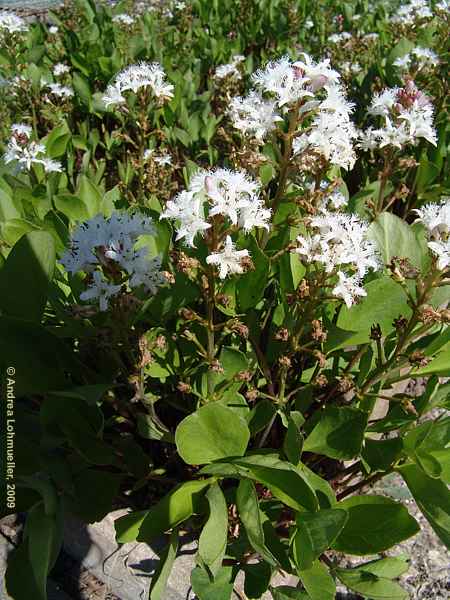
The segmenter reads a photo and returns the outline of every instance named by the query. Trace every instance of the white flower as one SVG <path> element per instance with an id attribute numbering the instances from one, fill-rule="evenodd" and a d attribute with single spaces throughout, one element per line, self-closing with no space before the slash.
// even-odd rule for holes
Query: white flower
<path id="1" fill-rule="evenodd" d="M 444 198 L 439 204 L 435 203 L 430 203 L 425 205 L 419 209 L 413 209 L 419 215 L 417 222 L 423 223 L 431 237 L 435 239 L 439 239 L 443 233 L 446 237 L 450 232 L 450 198 Z"/>
<path id="2" fill-rule="evenodd" d="M 268 228 L 270 212 L 265 206 L 259 195 L 259 186 L 245 171 L 233 171 L 226 169 L 201 170 L 193 176 L 188 189 L 181 192 L 172 200 L 168 202 L 160 218 L 164 219 L 168 218 L 177 221 L 177 240 L 184 238 L 189 245 L 194 246 L 194 239 L 198 233 L 202 233 L 211 227 L 210 219 L 219 215 L 227 218 L 231 224 L 240 227 L 245 231 L 249 231 L 254 227 L 261 227 Z"/>
<path id="3" fill-rule="evenodd" d="M 338 284 L 333 288 L 332 293 L 335 296 L 343 299 L 347 307 L 350 308 L 358 298 L 367 296 L 366 292 L 360 284 L 360 280 L 356 275 L 348 276 L 340 271 L 337 273 L 339 280 Z"/>
<path id="4" fill-rule="evenodd" d="M 393 124 L 390 119 L 386 116 L 385 126 L 375 132 L 378 139 L 378 146 L 380 149 L 386 146 L 392 146 L 400 149 L 410 141 L 410 136 L 407 130 L 405 123 Z"/>
<path id="5" fill-rule="evenodd" d="M 129 66 L 117 74 L 113 83 L 109 84 L 103 99 L 104 104 L 108 107 L 115 104 L 124 102 L 126 98 L 122 95 L 126 91 L 132 91 L 136 93 L 143 87 L 150 87 L 155 97 L 159 99 L 164 100 L 173 97 L 173 85 L 166 82 L 165 79 L 166 75 L 160 64 L 155 62 L 151 63 L 142 62 L 137 64 Z"/>
<path id="6" fill-rule="evenodd" d="M 338 210 L 345 207 L 347 204 L 347 200 L 345 196 L 338 190 L 334 190 L 330 195 L 325 197 L 320 207 L 322 210 L 331 208 L 334 210 Z"/>
<path id="7" fill-rule="evenodd" d="M 60 163 L 49 158 L 45 155 L 46 151 L 45 146 L 34 141 L 30 141 L 29 137 L 32 131 L 29 126 L 21 124 L 17 124 L 12 126 L 13 135 L 9 142 L 5 153 L 3 159 L 6 164 L 13 162 L 17 163 L 18 170 L 24 169 L 30 170 L 33 164 L 41 164 L 47 172 L 63 171 Z M 25 141 L 19 137 L 15 136 L 25 136 Z"/>
<path id="8" fill-rule="evenodd" d="M 389 88 L 384 90 L 380 93 L 377 93 L 372 100 L 371 105 L 368 112 L 373 115 L 388 115 L 394 106 L 397 101 L 397 97 L 399 89 L 397 88 Z"/>
<path id="9" fill-rule="evenodd" d="M 419 68 L 430 68 L 439 65 L 439 58 L 435 52 L 428 48 L 416 47 L 409 53 L 402 57 L 397 58 L 394 62 L 393 65 L 403 69 L 409 69 L 414 61 L 416 62 Z"/>
<path id="10" fill-rule="evenodd" d="M 31 137 L 32 133 L 32 127 L 26 124 L 20 123 L 18 124 L 13 124 L 11 127 L 11 131 L 12 133 L 20 136 L 24 136 L 28 139 Z"/>
<path id="11" fill-rule="evenodd" d="M 172 156 L 169 154 L 162 154 L 164 155 L 156 156 L 154 157 L 154 161 L 161 166 L 167 165 L 171 165 L 172 163 Z"/>
<path id="12" fill-rule="evenodd" d="M 112 22 L 117 23 L 124 25 L 132 25 L 135 21 L 134 17 L 131 16 L 125 13 L 121 13 L 116 15 L 112 17 Z"/>
<path id="13" fill-rule="evenodd" d="M 67 65 L 63 63 L 56 63 L 53 68 L 53 74 L 56 78 L 57 77 L 66 73 L 70 72 L 70 67 Z"/>
<path id="14" fill-rule="evenodd" d="M 245 60 L 245 57 L 241 55 L 236 55 L 232 58 L 231 62 L 223 65 L 219 65 L 216 69 L 214 75 L 215 79 L 224 79 L 225 77 L 232 76 L 237 79 L 241 79 L 242 75 L 238 68 L 238 65 Z"/>
<path id="15" fill-rule="evenodd" d="M 283 120 L 275 110 L 276 102 L 269 100 L 264 100 L 257 92 L 252 91 L 246 98 L 236 97 L 231 100 L 229 114 L 235 128 L 241 131 L 245 134 L 253 135 L 258 140 L 263 140 L 268 133 L 276 127 L 276 123 Z"/>
<path id="16" fill-rule="evenodd" d="M 395 13 L 391 19 L 392 22 L 404 25 L 415 25 L 417 21 L 432 18 L 433 14 L 428 4 L 427 0 L 410 0 L 410 2 L 397 8 Z"/>
<path id="17" fill-rule="evenodd" d="M 439 65 L 439 57 L 435 52 L 428 48 L 416 47 L 410 52 L 416 59 L 420 67 L 431 67 Z"/>
<path id="18" fill-rule="evenodd" d="M 62 172 L 62 166 L 60 162 L 47 157 L 43 157 L 39 162 L 43 165 L 45 171 L 48 172 Z"/>
<path id="19" fill-rule="evenodd" d="M 393 63 L 394 66 L 404 69 L 408 69 L 410 67 L 411 61 L 411 55 L 412 54 L 408 53 L 401 57 L 397 58 Z"/>
<path id="20" fill-rule="evenodd" d="M 418 101 L 414 101 L 413 105 L 406 108 L 402 108 L 398 118 L 405 121 L 407 125 L 410 142 L 414 144 L 419 138 L 423 138 L 436 147 L 437 144 L 437 139 L 436 132 L 433 125 L 433 107 L 429 104 L 421 105 Z"/>
<path id="21" fill-rule="evenodd" d="M 128 275 L 128 285 L 132 288 L 143 286 L 152 294 L 156 293 L 158 287 L 166 281 L 160 271 L 161 263 L 160 257 L 148 258 L 148 249 L 146 245 L 136 250 L 135 245 L 139 236 L 146 234 L 154 234 L 154 227 L 151 219 L 143 215 L 116 212 L 108 219 L 99 215 L 80 225 L 74 232 L 71 239 L 71 245 L 60 260 L 68 272 L 75 273 L 80 271 L 93 272 L 94 284 L 79 297 L 86 299 L 98 298 L 100 302 L 100 310 L 106 310 L 109 298 L 120 290 L 121 285 L 112 285 L 102 277 L 100 269 L 104 269 L 111 260 Z"/>
<path id="22" fill-rule="evenodd" d="M 356 157 L 353 147 L 353 142 L 358 136 L 356 129 L 349 117 L 354 105 L 346 101 L 341 89 L 337 84 L 324 87 L 327 92 L 327 98 L 320 103 L 317 113 L 313 120 L 310 133 L 302 135 L 294 140 L 293 149 L 294 154 L 310 149 L 322 155 L 332 164 L 348 169 L 353 167 Z"/>
<path id="23" fill-rule="evenodd" d="M 239 216 L 238 225 L 246 232 L 248 232 L 255 228 L 264 228 L 269 230 L 269 222 L 271 215 L 271 210 L 265 207 L 263 200 L 259 196 L 254 196 L 251 203 L 241 208 L 239 212 Z"/>
<path id="24" fill-rule="evenodd" d="M 324 86 L 338 83 L 340 76 L 336 71 L 330 68 L 330 63 L 329 59 L 322 60 L 316 63 L 307 53 L 300 53 L 301 59 L 293 63 L 294 70 L 300 70 L 305 76 L 309 82 L 309 86 L 314 92 L 324 87 Z"/>
<path id="25" fill-rule="evenodd" d="M 0 14 L 0 30 L 6 30 L 10 33 L 26 32 L 29 28 L 27 24 L 24 19 L 13 13 L 1 11 Z"/>
<path id="26" fill-rule="evenodd" d="M 109 84 L 107 87 L 105 93 L 102 97 L 102 101 L 107 109 L 110 105 L 120 104 L 126 102 L 126 98 L 122 94 L 118 86 Z"/>
<path id="27" fill-rule="evenodd" d="M 199 234 L 212 227 L 204 218 L 203 198 L 197 197 L 195 192 L 183 190 L 172 200 L 167 202 L 166 209 L 160 214 L 160 219 L 172 219 L 178 221 L 177 233 L 176 240 L 185 239 L 187 244 L 194 247 L 194 238 Z"/>
<path id="28" fill-rule="evenodd" d="M 242 259 L 249 256 L 248 250 L 236 250 L 232 240 L 230 236 L 227 235 L 223 251 L 219 253 L 214 253 L 206 257 L 206 263 L 216 265 L 219 269 L 219 276 L 222 280 L 229 274 L 241 274 L 245 271 L 242 265 Z"/>
<path id="29" fill-rule="evenodd" d="M 58 33 L 59 29 L 57 26 L 53 25 L 54 26 L 50 26 L 48 32 L 52 35 L 54 35 Z"/>
<path id="30" fill-rule="evenodd" d="M 447 0 L 442 0 L 434 6 L 437 11 L 448 12 L 450 9 L 450 2 Z"/>
<path id="31" fill-rule="evenodd" d="M 382 148 L 386 146 L 393 146 L 401 149 L 407 144 L 417 144 L 421 137 L 433 145 L 437 145 L 437 138 L 433 123 L 433 108 L 427 96 L 417 89 L 413 81 L 408 81 L 403 88 L 397 88 L 387 89 L 376 95 L 372 102 L 369 110 L 370 114 L 384 117 L 384 126 L 377 129 L 370 128 L 364 133 L 360 134 L 360 146 L 367 150 L 376 147 Z"/>
<path id="32" fill-rule="evenodd" d="M 121 290 L 121 285 L 113 285 L 104 279 L 100 271 L 94 271 L 93 276 L 93 282 L 88 286 L 87 290 L 80 294 L 80 300 L 98 300 L 101 312 L 107 310 L 110 298 L 116 295 Z"/>
<path id="33" fill-rule="evenodd" d="M 298 236 L 299 247 L 295 250 L 309 263 L 317 262 L 323 265 L 327 273 L 332 273 L 337 269 L 342 270 L 343 265 L 356 272 L 361 279 L 370 269 L 377 270 L 380 265 L 376 247 L 367 237 L 368 224 L 360 219 L 355 215 L 350 215 L 332 212 L 323 209 L 321 213 L 310 220 L 312 232 L 305 236 Z"/>
<path id="34" fill-rule="evenodd" d="M 132 264 L 131 262 L 129 271 L 131 275 L 129 282 L 130 287 L 135 288 L 142 285 L 149 293 L 153 295 L 157 293 L 158 288 L 166 282 L 166 280 L 163 274 L 160 270 L 162 262 L 160 257 L 155 257 L 149 260 L 146 256 L 139 256 Z"/>
<path id="35" fill-rule="evenodd" d="M 333 34 L 328 38 L 331 43 L 338 44 L 347 41 L 352 38 L 352 35 L 348 32 L 343 32 L 339 33 Z"/>
<path id="36" fill-rule="evenodd" d="M 432 241 L 428 243 L 428 246 L 432 251 L 438 258 L 437 264 L 437 268 L 441 270 L 446 270 L 450 265 L 450 237 L 445 240 Z"/>
<path id="37" fill-rule="evenodd" d="M 58 83 L 49 83 L 48 82 L 47 87 L 49 87 L 52 94 L 58 97 L 64 98 L 68 98 L 73 96 L 74 94 L 73 90 L 71 87 L 62 85 Z"/>
<path id="38" fill-rule="evenodd" d="M 315 94 L 308 88 L 309 78 L 305 77 L 300 68 L 295 68 L 289 57 L 283 57 L 277 61 L 271 62 L 263 69 L 261 69 L 254 73 L 252 77 L 254 83 L 262 92 L 272 94 L 276 96 L 278 106 L 281 107 L 292 102 L 297 101 L 305 97 L 311 97 Z"/>

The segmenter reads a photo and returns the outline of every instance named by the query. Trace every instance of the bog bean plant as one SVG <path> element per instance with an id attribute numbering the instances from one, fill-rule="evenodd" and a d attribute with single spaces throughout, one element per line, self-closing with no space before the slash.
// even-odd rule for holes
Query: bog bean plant
<path id="1" fill-rule="evenodd" d="M 394 548 L 421 529 L 404 504 L 370 487 L 389 474 L 400 476 L 441 542 L 450 547 L 450 420 L 447 414 L 450 396 L 450 238 L 448 82 L 449 2 L 423 0 L 342 2 L 338 0 L 208 0 L 106 3 L 78 0 L 35 20 L 0 12 L 1 133 L 0 198 L 0 354 L 8 386 L 14 385 L 14 403 L 8 400 L 8 416 L 14 420 L 14 499 L 9 494 L 4 513 L 27 513 L 22 543 L 9 556 L 5 586 L 16 600 L 46 600 L 46 581 L 61 548 L 64 514 L 70 513 L 91 524 L 115 509 L 129 509 L 115 524 L 118 543 L 166 541 L 150 585 L 150 600 L 160 600 L 179 548 L 187 538 L 199 541 L 190 585 L 198 600 L 229 600 L 235 596 L 235 578 L 245 576 L 240 598 L 257 599 L 267 592 L 276 600 L 333 600 L 340 585 L 370 600 L 402 600 L 409 597 L 396 580 L 408 569 L 407 559 Z M 297 585 L 279 585 L 280 576 L 296 576 Z"/>

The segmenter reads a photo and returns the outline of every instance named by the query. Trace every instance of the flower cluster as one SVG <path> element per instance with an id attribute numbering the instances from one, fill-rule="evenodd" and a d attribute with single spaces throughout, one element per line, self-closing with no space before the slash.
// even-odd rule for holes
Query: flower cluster
<path id="1" fill-rule="evenodd" d="M 283 121 L 282 117 L 276 112 L 276 105 L 275 101 L 263 99 L 261 95 L 254 91 L 245 97 L 236 97 L 232 98 L 229 111 L 229 115 L 235 128 L 252 137 L 259 141 L 263 140 L 269 132 L 275 128 L 277 122 Z"/>
<path id="2" fill-rule="evenodd" d="M 58 77 L 70 72 L 70 70 L 71 70 L 69 66 L 63 63 L 56 63 L 53 67 L 53 76 Z"/>
<path id="3" fill-rule="evenodd" d="M 143 161 L 147 161 L 151 159 L 160 166 L 164 166 L 171 165 L 173 160 L 171 155 L 167 153 L 155 154 L 155 149 L 145 149 L 143 156 Z"/>
<path id="4" fill-rule="evenodd" d="M 72 88 L 68 86 L 57 83 L 47 83 L 44 85 L 50 89 L 50 94 L 60 98 L 69 98 L 74 96 L 74 92 Z"/>
<path id="5" fill-rule="evenodd" d="M 410 70 L 414 65 L 419 69 L 431 68 L 437 66 L 439 63 L 439 58 L 435 52 L 428 48 L 416 47 L 402 57 L 397 58 L 394 62 L 393 65 L 406 70 Z"/>
<path id="6" fill-rule="evenodd" d="M 432 18 L 433 14 L 427 1 L 428 0 L 410 0 L 409 2 L 397 8 L 395 13 L 391 18 L 391 22 L 402 25 L 414 25 L 417 21 Z"/>
<path id="7" fill-rule="evenodd" d="M 16 163 L 18 170 L 30 170 L 33 164 L 41 164 L 46 172 L 61 172 L 62 168 L 60 163 L 46 156 L 46 149 L 44 145 L 31 140 L 32 128 L 25 124 L 12 124 L 11 129 L 12 135 L 10 139 L 5 153 L 3 159 L 6 164 L 12 163 Z"/>
<path id="8" fill-rule="evenodd" d="M 109 218 L 99 215 L 80 225 L 72 235 L 70 248 L 63 256 L 60 261 L 68 272 L 75 273 L 82 271 L 89 274 L 88 278 L 90 284 L 87 290 L 80 295 L 81 300 L 99 299 L 100 310 L 106 310 L 109 299 L 117 294 L 128 281 L 129 288 L 136 288 L 142 285 L 148 292 L 154 294 L 165 279 L 160 270 L 162 258 L 158 257 L 148 259 L 148 247 L 135 248 L 139 236 L 146 234 L 154 234 L 154 227 L 151 219 L 143 215 L 116 212 Z M 126 277 L 122 272 L 126 271 Z"/>
<path id="9" fill-rule="evenodd" d="M 344 43 L 352 38 L 352 34 L 348 32 L 344 31 L 343 32 L 337 33 L 330 35 L 328 39 L 330 43 L 337 44 Z"/>
<path id="10" fill-rule="evenodd" d="M 363 278 L 369 270 L 378 270 L 380 266 L 376 246 L 367 237 L 368 224 L 355 215 L 333 212 L 323 208 L 319 214 L 311 218 L 309 222 L 310 233 L 298 236 L 297 240 L 299 244 L 295 251 L 305 263 L 317 263 L 322 266 L 328 275 L 338 277 L 338 282 L 332 291 L 333 295 L 344 300 L 348 308 L 360 297 L 367 295 L 361 284 Z"/>
<path id="11" fill-rule="evenodd" d="M 151 63 L 141 62 L 141 63 L 127 67 L 116 75 L 114 82 L 108 85 L 105 93 L 102 98 L 104 104 L 107 107 L 125 103 L 126 99 L 123 92 L 130 91 L 136 93 L 142 88 L 149 86 L 156 98 L 160 100 L 165 100 L 173 97 L 173 85 L 166 82 L 165 79 L 166 75 L 160 64 L 155 62 Z"/>
<path id="12" fill-rule="evenodd" d="M 232 59 L 230 63 L 218 66 L 215 71 L 214 76 L 217 79 L 223 79 L 227 77 L 233 77 L 238 80 L 242 78 L 242 74 L 238 67 L 238 65 L 244 61 L 245 57 L 241 55 L 235 55 Z"/>
<path id="13" fill-rule="evenodd" d="M 339 74 L 330 68 L 328 59 L 315 63 L 309 55 L 303 53 L 300 60 L 292 62 L 289 57 L 284 57 L 277 61 L 271 62 L 263 69 L 258 70 L 252 77 L 255 86 L 264 94 L 269 94 L 275 97 L 278 107 L 282 107 L 288 104 L 307 98 L 313 98 L 316 92 L 325 86 L 337 83 L 339 79 Z"/>
<path id="14" fill-rule="evenodd" d="M 437 257 L 437 267 L 441 270 L 445 270 L 450 267 L 450 198 L 444 198 L 440 204 L 428 204 L 419 209 L 414 210 L 419 216 L 417 221 L 423 223 L 427 231 L 429 240 L 428 246 Z"/>
<path id="15" fill-rule="evenodd" d="M 436 146 L 436 134 L 433 124 L 433 107 L 428 97 L 418 89 L 412 81 L 408 81 L 403 88 L 389 88 L 378 94 L 373 99 L 369 111 L 371 115 L 383 117 L 385 121 L 383 127 L 377 129 L 369 128 L 360 134 L 360 145 L 362 149 L 367 150 L 392 146 L 400 149 L 407 144 L 417 144 L 421 137 Z"/>
<path id="16" fill-rule="evenodd" d="M 213 226 L 215 222 L 222 222 L 226 219 L 228 228 L 241 229 L 246 233 L 256 227 L 269 229 L 270 210 L 266 208 L 259 194 L 259 185 L 243 171 L 232 171 L 225 169 L 218 169 L 209 171 L 201 171 L 192 178 L 188 189 L 181 192 L 172 200 L 168 202 L 165 210 L 160 217 L 177 221 L 177 240 L 184 239 L 188 245 L 194 246 L 195 237 L 199 234 L 203 234 Z M 211 254 L 207 261 L 210 264 L 220 265 L 220 277 L 224 278 L 228 273 L 238 273 L 242 258 L 249 254 L 235 250 L 231 237 L 227 236 L 223 252 Z"/>
<path id="17" fill-rule="evenodd" d="M 299 61 L 293 62 L 286 56 L 270 64 L 253 74 L 253 80 L 256 88 L 245 98 L 237 97 L 232 100 L 229 114 L 235 128 L 262 141 L 270 131 L 276 127 L 276 123 L 283 120 L 281 115 L 295 106 L 301 119 L 312 118 L 312 124 L 306 133 L 300 129 L 295 133 L 294 154 L 309 151 L 323 156 L 331 163 L 348 169 L 355 163 L 353 141 L 358 136 L 350 117 L 353 105 L 346 101 L 343 91 L 339 83 L 340 75 L 330 67 L 329 59 L 317 62 L 306 54 L 302 54 Z"/>
<path id="18" fill-rule="evenodd" d="M 327 87 L 327 98 L 320 103 L 315 114 L 310 132 L 299 135 L 294 141 L 293 148 L 294 154 L 312 151 L 322 156 L 332 164 L 347 169 L 351 169 L 356 161 L 356 157 L 353 146 L 353 142 L 358 136 L 357 131 L 350 117 L 354 105 L 346 100 L 341 88 L 337 84 Z"/>
<path id="19" fill-rule="evenodd" d="M 2 11 L 0 14 L 0 31 L 5 30 L 10 33 L 15 33 L 26 32 L 29 28 L 27 24 L 24 19 L 13 13 Z"/>
<path id="20" fill-rule="evenodd" d="M 135 21 L 134 17 L 128 14 L 124 13 L 120 13 L 112 17 L 112 22 L 120 24 L 120 25 L 131 26 Z"/>

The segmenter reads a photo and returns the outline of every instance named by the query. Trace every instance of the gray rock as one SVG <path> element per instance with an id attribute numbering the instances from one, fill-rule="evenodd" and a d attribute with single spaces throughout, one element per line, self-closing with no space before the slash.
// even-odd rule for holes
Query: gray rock
<path id="1" fill-rule="evenodd" d="M 147 598 L 152 575 L 159 560 L 157 553 L 162 547 L 162 542 L 156 544 L 152 547 L 144 543 L 127 543 L 119 546 L 115 540 L 114 521 L 129 511 L 118 510 L 109 514 L 101 521 L 87 526 L 72 516 L 66 520 L 64 539 L 64 549 L 70 555 L 80 561 L 81 565 L 106 584 L 110 591 L 122 600 L 135 600 Z M 196 543 L 190 540 L 182 544 L 168 581 L 165 597 L 166 600 L 193 600 L 194 596 L 190 588 L 190 574 L 195 565 Z M 275 576 L 272 581 L 272 585 L 296 585 L 298 578 Z M 240 592 L 243 588 L 243 579 L 242 574 L 236 581 L 235 588 Z M 266 594 L 261 600 L 271 600 L 271 594 Z"/>

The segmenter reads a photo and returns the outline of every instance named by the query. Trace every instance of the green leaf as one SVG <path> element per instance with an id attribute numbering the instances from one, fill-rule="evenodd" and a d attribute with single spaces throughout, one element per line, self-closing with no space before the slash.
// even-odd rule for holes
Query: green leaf
<path id="1" fill-rule="evenodd" d="M 450 492 L 447 487 L 442 481 L 431 478 L 424 473 L 418 466 L 410 464 L 398 468 L 399 472 L 405 481 L 418 506 L 434 530 L 446 547 L 450 549 Z"/>
<path id="2" fill-rule="evenodd" d="M 65 121 L 62 124 L 54 128 L 47 137 L 45 142 L 46 150 L 48 154 L 51 158 L 57 158 L 64 155 L 66 151 L 69 140 L 70 142 L 71 134 L 69 129 Z"/>
<path id="3" fill-rule="evenodd" d="M 330 508 L 336 506 L 336 498 L 332 488 L 328 482 L 310 469 L 305 465 L 301 464 L 300 467 L 303 476 L 309 485 L 314 491 L 318 500 L 320 508 Z"/>
<path id="4" fill-rule="evenodd" d="M 284 453 L 290 462 L 295 465 L 298 465 L 301 459 L 303 443 L 303 437 L 300 431 L 300 427 L 304 423 L 304 419 L 300 412 L 296 411 L 292 411 L 288 418 L 288 428 L 284 438 L 283 447 Z"/>
<path id="5" fill-rule="evenodd" d="M 53 515 L 46 514 L 45 510 L 44 503 L 39 503 L 30 510 L 27 518 L 25 535 L 28 541 L 28 548 L 33 578 L 36 582 L 39 590 L 39 594 L 38 598 L 42 600 L 47 600 L 47 577 L 49 572 L 53 566 L 59 553 L 62 543 L 62 535 L 63 523 L 60 511 Z"/>
<path id="6" fill-rule="evenodd" d="M 143 541 L 150 543 L 154 538 L 180 524 L 199 510 L 205 489 L 211 484 L 211 480 L 203 480 L 201 481 L 189 481 L 179 485 L 143 515 L 142 512 L 130 514 L 118 519 L 115 523 L 118 542 L 123 543 L 136 540 Z"/>
<path id="7" fill-rule="evenodd" d="M 394 47 L 388 55 L 387 58 L 387 63 L 392 64 L 396 59 L 404 56 L 411 51 L 414 47 L 414 43 L 406 38 L 402 38 Z"/>
<path id="8" fill-rule="evenodd" d="M 39 501 L 30 508 L 25 526 L 23 540 L 20 546 L 8 556 L 8 564 L 5 577 L 6 587 L 12 598 L 35 598 L 39 600 L 47 600 L 47 576 L 54 565 L 62 545 L 63 529 L 63 519 L 61 505 L 57 500 L 56 504 Z"/>
<path id="9" fill-rule="evenodd" d="M 139 534 L 139 530 L 149 511 L 145 510 L 140 511 L 135 511 L 117 519 L 114 523 L 116 534 L 116 539 L 118 543 L 125 543 L 136 540 Z"/>
<path id="10" fill-rule="evenodd" d="M 406 600 L 409 596 L 406 591 L 391 579 L 400 576 L 408 570 L 408 563 L 398 558 L 387 558 L 374 561 L 364 564 L 352 569 L 344 569 L 338 568 L 334 570 L 335 575 L 350 589 L 372 600 Z"/>
<path id="11" fill-rule="evenodd" d="M 174 530 L 171 534 L 169 543 L 160 555 L 160 560 L 152 576 L 149 592 L 149 600 L 163 600 L 167 584 L 167 581 L 173 566 L 176 557 L 178 546 L 178 531 Z"/>
<path id="12" fill-rule="evenodd" d="M 240 276 L 237 282 L 236 288 L 237 294 L 237 298 L 240 310 L 245 311 L 256 306 L 263 294 L 268 281 L 270 261 L 264 253 L 259 247 L 253 236 L 249 236 L 247 246 L 253 261 L 255 268 Z"/>
<path id="13" fill-rule="evenodd" d="M 252 435 L 255 435 L 266 427 L 273 417 L 277 409 L 276 405 L 268 399 L 263 398 L 257 402 L 255 406 L 251 410 L 248 422 L 249 428 Z"/>
<path id="14" fill-rule="evenodd" d="M 343 528 L 348 518 L 346 511 L 341 509 L 325 509 L 314 513 L 308 512 L 298 512 L 296 521 L 297 527 L 293 540 L 293 550 L 296 563 L 300 570 L 305 570 L 311 568 L 313 561 L 317 559 L 324 551 L 328 549 L 335 540 Z"/>
<path id="15" fill-rule="evenodd" d="M 88 179 L 86 175 L 80 175 L 77 194 L 86 207 L 90 218 L 92 218 L 100 212 L 102 204 L 102 195 L 96 186 Z"/>
<path id="16" fill-rule="evenodd" d="M 74 89 L 76 93 L 76 97 L 80 98 L 83 103 L 91 110 L 92 106 L 92 94 L 87 80 L 77 72 L 74 72 L 72 78 L 72 82 Z"/>
<path id="17" fill-rule="evenodd" d="M 319 561 L 315 561 L 310 569 L 302 570 L 298 570 L 298 575 L 311 600 L 334 600 L 336 593 L 336 585 L 326 566 Z"/>
<path id="18" fill-rule="evenodd" d="M 358 304 L 349 308 L 342 306 L 336 326 L 340 329 L 354 334 L 343 340 L 333 335 L 332 329 L 326 344 L 326 350 L 329 351 L 344 347 L 370 342 L 370 331 L 372 325 L 379 324 L 384 337 L 393 330 L 393 320 L 401 316 L 410 317 L 411 309 L 407 303 L 407 296 L 400 285 L 388 277 L 383 277 L 372 281 L 365 285 L 367 296 Z"/>
<path id="19" fill-rule="evenodd" d="M 265 540 L 256 490 L 253 482 L 246 480 L 242 480 L 239 484 L 236 494 L 236 502 L 240 518 L 244 526 L 250 543 L 254 550 L 262 556 L 270 565 L 277 566 L 277 560 L 268 549 L 265 544 Z"/>
<path id="20" fill-rule="evenodd" d="M 266 561 L 259 561 L 261 562 L 247 564 L 242 567 L 245 574 L 244 589 L 245 597 L 251 600 L 258 600 L 266 592 L 269 585 L 272 574 L 271 566 Z"/>
<path id="21" fill-rule="evenodd" d="M 423 267 L 428 257 L 428 250 L 425 244 L 420 244 L 412 228 L 403 220 L 391 213 L 386 212 L 379 215 L 371 224 L 368 231 L 368 237 L 374 241 L 380 249 L 384 264 L 388 264 L 393 257 L 406 258 L 415 266 L 419 268 Z"/>
<path id="22" fill-rule="evenodd" d="M 427 375 L 436 374 L 442 376 L 447 376 L 450 372 L 450 346 L 445 348 L 429 363 L 425 366 L 419 369 L 417 369 L 411 372 L 411 377 L 422 377 Z"/>
<path id="23" fill-rule="evenodd" d="M 233 584 L 231 580 L 232 576 L 232 567 L 223 567 L 216 575 L 212 582 L 206 570 L 198 566 L 191 571 L 191 582 L 192 588 L 199 600 L 230 600 L 233 589 Z"/>
<path id="24" fill-rule="evenodd" d="M 15 317 L 20 317 L 30 321 L 40 321 L 46 305 L 49 286 L 52 279 L 56 260 L 55 253 L 55 246 L 52 235 L 43 231 L 35 231 L 24 235 L 13 247 L 0 271 L 0 307 L 5 314 Z"/>
<path id="25" fill-rule="evenodd" d="M 312 487 L 301 468 L 281 460 L 276 455 L 263 454 L 259 455 L 255 454 L 225 462 L 218 462 L 203 468 L 201 472 L 219 476 L 226 476 L 242 478 L 248 478 L 261 483 L 268 487 L 276 497 L 295 510 L 317 510 L 318 502 Z"/>
<path id="26" fill-rule="evenodd" d="M 245 371 L 248 367 L 248 360 L 244 353 L 232 347 L 223 346 L 219 356 L 219 362 L 224 372 L 220 374 L 215 374 L 214 381 L 216 385 L 224 381 L 231 382 L 234 376 L 241 371 Z"/>
<path id="27" fill-rule="evenodd" d="M 17 397 L 25 394 L 46 392 L 50 389 L 61 389 L 70 385 L 66 374 L 70 372 L 73 377 L 84 377 L 83 368 L 75 356 L 62 340 L 53 335 L 43 327 L 37 324 L 10 317 L 0 316 L 0 363 L 4 365 L 13 365 L 16 371 L 15 378 L 15 393 Z"/>
<path id="28" fill-rule="evenodd" d="M 76 196 L 68 193 L 63 193 L 54 197 L 55 208 L 66 216 L 72 221 L 77 221 L 81 222 L 89 219 L 89 212 L 86 206 L 82 200 Z"/>
<path id="29" fill-rule="evenodd" d="M 273 600 L 310 600 L 310 596 L 306 593 L 297 589 L 291 587 L 285 586 L 278 586 L 276 587 L 271 587 L 270 590 L 273 596 Z"/>
<path id="30" fill-rule="evenodd" d="M 304 443 L 304 451 L 308 451 L 338 459 L 349 459 L 359 455 L 361 448 L 365 429 L 367 425 L 367 413 L 360 410 L 348 407 L 328 407 L 319 416 L 318 422 L 306 439 Z"/>
<path id="31" fill-rule="evenodd" d="M 113 509 L 114 501 L 118 493 L 120 484 L 123 476 L 119 474 L 90 468 L 82 471 L 73 480 L 74 490 L 73 497 L 68 500 L 71 511 L 79 516 L 86 522 L 91 523 L 100 521 Z"/>
<path id="32" fill-rule="evenodd" d="M 408 432 L 403 441 L 403 447 L 408 456 L 422 468 L 428 476 L 435 478 L 439 478 L 442 472 L 442 468 L 440 463 L 431 451 L 445 449 L 450 437 L 450 417 L 436 421 L 426 421 Z"/>
<path id="33" fill-rule="evenodd" d="M 371 471 L 385 471 L 399 458 L 402 448 L 402 441 L 400 438 L 384 439 L 373 439 L 367 438 L 364 443 L 364 447 L 362 453 L 362 458 Z"/>
<path id="34" fill-rule="evenodd" d="M 343 501 L 338 503 L 337 507 L 342 508 L 348 512 L 348 520 L 343 530 L 333 545 L 334 550 L 356 555 L 364 555 L 373 554 L 384 551 L 416 534 L 420 529 L 419 525 L 403 505 L 389 498 L 375 495 L 368 496 L 353 496 Z"/>
<path id="35" fill-rule="evenodd" d="M 214 483 L 208 490 L 206 494 L 206 498 L 209 504 L 209 517 L 200 535 L 199 542 L 199 554 L 202 560 L 214 575 L 221 567 L 227 544 L 228 524 L 228 514 L 227 505 L 223 494 L 218 484 Z"/>
<path id="36" fill-rule="evenodd" d="M 378 560 L 374 560 L 359 566 L 358 568 L 367 572 L 369 572 L 379 577 L 383 577 L 389 579 L 394 579 L 399 577 L 408 571 L 409 565 L 407 558 L 395 557 L 388 557 Z"/>
<path id="37" fill-rule="evenodd" d="M 209 403 L 187 417 L 178 425 L 175 435 L 175 439 L 178 451 L 183 460 L 189 464 L 202 464 L 229 457 L 242 456 L 245 452 L 251 434 L 246 423 L 235 411 L 218 403 Z"/>

